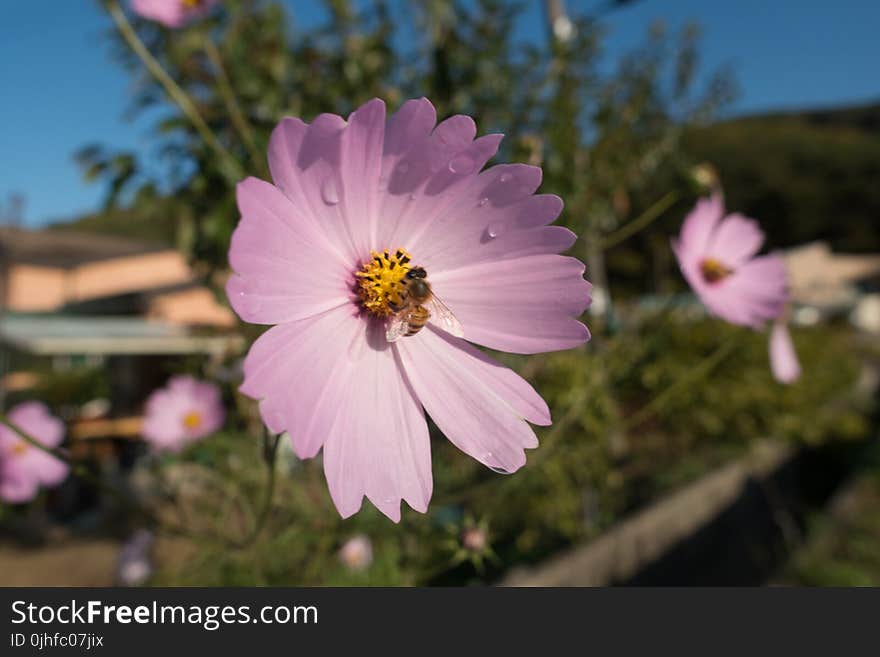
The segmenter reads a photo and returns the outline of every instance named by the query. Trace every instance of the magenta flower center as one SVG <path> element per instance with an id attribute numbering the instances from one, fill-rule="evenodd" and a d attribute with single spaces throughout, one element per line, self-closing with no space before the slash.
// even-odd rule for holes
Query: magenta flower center
<path id="1" fill-rule="evenodd" d="M 412 269 L 410 255 L 403 249 L 399 248 L 394 250 L 387 249 L 380 253 L 375 251 L 371 253 L 372 259 L 363 265 L 361 269 L 355 273 L 356 287 L 361 306 L 371 315 L 382 318 L 389 317 L 404 306 L 407 289 L 406 275 Z"/>
<path id="2" fill-rule="evenodd" d="M 710 284 L 717 283 L 733 273 L 733 270 L 729 268 L 715 258 L 705 258 L 700 264 L 700 270 L 705 281 Z"/>

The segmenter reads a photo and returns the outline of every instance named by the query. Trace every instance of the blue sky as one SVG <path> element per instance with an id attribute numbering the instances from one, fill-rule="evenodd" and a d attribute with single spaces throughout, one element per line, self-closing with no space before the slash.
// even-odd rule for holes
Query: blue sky
<path id="1" fill-rule="evenodd" d="M 2 0 L 4 18 L 0 26 L 0 203 L 5 204 L 13 191 L 26 196 L 25 222 L 33 227 L 98 208 L 102 188 L 83 181 L 72 154 L 84 144 L 99 141 L 115 147 L 150 153 L 148 116 L 133 121 L 124 115 L 131 82 L 109 58 L 104 32 L 111 24 L 94 0 Z M 609 31 L 605 46 L 609 62 L 641 40 L 649 23 L 661 17 L 673 29 L 692 19 L 704 29 L 701 54 L 703 71 L 731 64 L 739 82 L 740 96 L 731 110 L 735 115 L 773 109 L 836 105 L 880 99 L 880 44 L 876 30 L 880 22 L 880 2 L 857 0 L 704 0 L 645 0 L 611 14 L 606 21 Z M 323 13 L 317 0 L 284 0 L 295 11 L 297 27 L 307 28 L 322 20 Z M 520 30 L 524 38 L 539 38 L 544 29 L 540 0 L 522 0 L 529 6 Z M 594 0 L 567 0 L 571 12 L 600 4 Z"/>

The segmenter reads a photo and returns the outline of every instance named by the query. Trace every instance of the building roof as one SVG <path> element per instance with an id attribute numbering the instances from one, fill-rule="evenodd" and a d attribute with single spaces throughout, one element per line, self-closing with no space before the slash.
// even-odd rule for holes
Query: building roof
<path id="1" fill-rule="evenodd" d="M 6 343 L 17 349 L 40 355 L 80 355 L 91 354 L 106 355 L 137 354 L 141 355 L 206 353 L 220 355 L 228 350 L 241 348 L 242 337 L 232 334 L 202 334 L 179 325 L 133 317 L 85 317 L 58 315 L 22 315 L 8 314 L 0 318 L 0 342 Z"/>
<path id="2" fill-rule="evenodd" d="M 0 258 L 16 263 L 68 269 L 90 262 L 168 250 L 170 247 L 160 244 L 140 241 L 121 237 L 62 230 L 31 230 L 14 227 L 0 226 Z"/>

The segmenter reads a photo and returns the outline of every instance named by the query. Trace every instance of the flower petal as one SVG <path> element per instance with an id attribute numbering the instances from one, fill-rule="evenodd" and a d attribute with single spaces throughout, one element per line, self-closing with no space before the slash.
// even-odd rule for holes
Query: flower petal
<path id="1" fill-rule="evenodd" d="M 789 384 L 794 382 L 801 376 L 801 369 L 788 328 L 783 321 L 775 321 L 772 328 L 769 343 L 769 355 L 772 373 L 776 380 L 782 383 Z"/>
<path id="2" fill-rule="evenodd" d="M 227 286 L 227 294 L 231 304 L 242 319 L 255 323 L 271 324 L 300 319 L 348 302 L 350 295 L 350 267 L 341 254 L 330 246 L 323 234 L 307 221 L 298 218 L 299 213 L 287 197 L 272 185 L 254 178 L 249 178 L 238 185 L 237 196 L 242 218 L 232 237 L 229 256 L 231 265 L 237 274 L 230 277 Z"/>
<path id="3" fill-rule="evenodd" d="M 270 138 L 268 158 L 274 183 L 289 198 L 301 217 L 311 222 L 313 228 L 324 233 L 329 241 L 341 252 L 348 263 L 357 263 L 365 256 L 364 247 L 369 224 L 361 214 L 348 214 L 341 202 L 344 193 L 341 169 L 343 135 L 348 126 L 342 117 L 331 114 L 321 114 L 309 125 L 296 118 L 285 118 L 274 129 Z"/>
<path id="4" fill-rule="evenodd" d="M 721 221 L 714 235 L 711 239 L 711 244 L 708 248 L 707 256 L 714 256 L 727 266 L 734 269 L 743 264 L 760 250 L 764 240 L 764 234 L 759 227 L 756 221 L 747 218 L 739 214 L 731 214 Z"/>
<path id="5" fill-rule="evenodd" d="M 546 404 L 530 385 L 513 372 L 497 363 L 463 340 L 445 335 L 429 327 L 416 336 L 396 343 L 401 363 L 416 395 L 430 416 L 447 438 L 460 449 L 487 466 L 510 473 L 518 470 L 526 461 L 524 449 L 538 446 L 537 438 L 526 420 L 539 424 L 549 424 L 550 418 Z"/>
<path id="6" fill-rule="evenodd" d="M 676 252 L 682 264 L 691 264 L 705 256 L 714 232 L 718 223 L 721 219 L 724 211 L 723 200 L 720 194 L 714 194 L 708 198 L 701 198 L 690 213 L 686 217 L 683 224 L 679 240 L 676 244 Z"/>
<path id="7" fill-rule="evenodd" d="M 317 454 L 329 433 L 339 409 L 336 389 L 351 377 L 351 344 L 363 340 L 363 322 L 352 305 L 345 305 L 305 319 L 276 326 L 267 331 L 254 343 L 244 361 L 244 381 L 240 389 L 242 393 L 260 401 L 260 411 L 265 424 L 275 433 L 289 432 L 295 451 L 300 458 L 311 458 Z"/>
<path id="8" fill-rule="evenodd" d="M 574 258 L 556 255 L 536 255 L 519 258 L 478 264 L 432 275 L 432 286 L 437 295 L 452 311 L 463 327 L 465 339 L 492 348 L 517 353 L 535 353 L 565 349 L 577 346 L 589 339 L 588 329 L 576 319 L 589 306 L 591 285 L 583 279 L 584 265 Z"/>
<path id="9" fill-rule="evenodd" d="M 400 158 L 388 177 L 387 188 L 381 211 L 382 221 L 388 223 L 389 230 L 383 232 L 390 246 L 402 246 L 414 253 L 416 237 L 451 205 L 459 199 L 461 191 L 474 182 L 475 175 L 496 152 L 503 136 L 495 133 L 473 140 L 476 129 L 470 117 L 454 116 L 438 125 L 431 135 L 415 141 L 407 153 Z"/>
<path id="10" fill-rule="evenodd" d="M 409 384 L 404 378 L 396 358 L 394 348 L 384 340 L 384 328 L 378 323 L 372 323 L 365 353 L 345 378 L 335 409 L 336 419 L 324 445 L 324 468 L 331 496 L 341 515 L 346 518 L 358 511 L 364 494 L 383 513 L 396 523 L 400 521 L 400 503 L 403 499 L 415 510 L 425 513 L 432 493 L 432 478 L 429 434 L 422 409 Z"/>
<path id="11" fill-rule="evenodd" d="M 379 217 L 380 192 L 379 184 L 384 146 L 385 116 L 385 102 L 374 98 L 360 107 L 349 116 L 348 124 L 342 133 L 340 167 L 340 206 L 350 228 L 354 243 L 361 258 L 366 258 L 371 250 L 377 249 L 377 236 Z"/>
<path id="12" fill-rule="evenodd" d="M 701 298 L 711 312 L 731 323 L 759 328 L 767 321 L 780 316 L 788 299 L 787 278 L 784 262 L 780 256 L 773 254 L 755 258 L 745 263 L 731 275 L 713 284 L 702 283 L 697 290 Z"/>

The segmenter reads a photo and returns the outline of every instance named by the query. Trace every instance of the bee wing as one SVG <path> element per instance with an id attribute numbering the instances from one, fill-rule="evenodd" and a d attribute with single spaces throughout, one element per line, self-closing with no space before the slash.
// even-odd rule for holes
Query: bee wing
<path id="1" fill-rule="evenodd" d="M 409 311 L 402 311 L 392 316 L 386 328 L 386 340 L 390 343 L 395 342 L 405 335 L 409 327 L 408 319 L 409 315 Z"/>
<path id="2" fill-rule="evenodd" d="M 464 337 L 463 327 L 451 311 L 436 295 L 432 294 L 430 298 L 425 305 L 431 313 L 432 317 L 436 320 L 440 327 L 452 335 L 459 338 Z"/>

